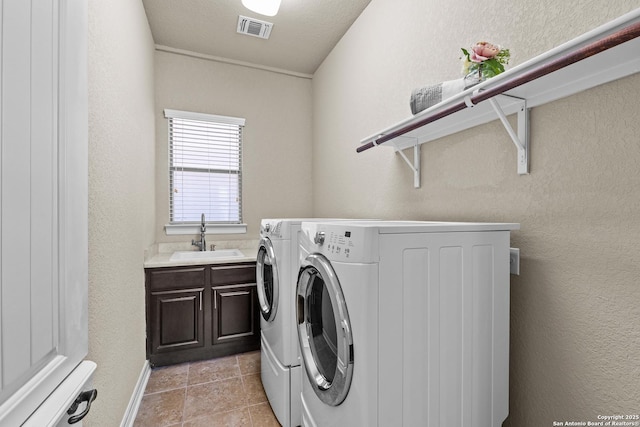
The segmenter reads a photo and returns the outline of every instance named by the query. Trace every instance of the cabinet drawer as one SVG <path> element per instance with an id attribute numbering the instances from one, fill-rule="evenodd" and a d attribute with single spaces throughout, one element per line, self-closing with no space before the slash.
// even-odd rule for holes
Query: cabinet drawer
<path id="1" fill-rule="evenodd" d="M 174 289 L 184 288 L 203 287 L 205 286 L 205 277 L 206 269 L 203 265 L 198 267 L 179 269 L 166 269 L 148 270 L 148 282 L 151 290 Z"/>
<path id="2" fill-rule="evenodd" d="M 211 267 L 211 285 L 218 286 L 222 285 L 237 284 L 255 283 L 256 277 L 256 268 L 255 264 L 245 264 L 243 265 L 232 265 Z"/>

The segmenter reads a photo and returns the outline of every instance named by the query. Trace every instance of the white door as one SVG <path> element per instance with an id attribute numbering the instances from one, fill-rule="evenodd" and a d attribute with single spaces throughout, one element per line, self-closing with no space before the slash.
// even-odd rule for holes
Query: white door
<path id="1" fill-rule="evenodd" d="M 0 12 L 0 369 L 0 425 L 20 425 L 80 363 L 87 353 L 87 102 L 86 59 L 87 9 L 86 0 L 2 0 Z"/>

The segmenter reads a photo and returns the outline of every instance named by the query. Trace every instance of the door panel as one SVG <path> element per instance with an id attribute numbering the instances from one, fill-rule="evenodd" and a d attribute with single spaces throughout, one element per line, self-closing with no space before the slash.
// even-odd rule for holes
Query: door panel
<path id="1" fill-rule="evenodd" d="M 57 110 L 53 102 L 56 98 L 54 83 L 52 76 L 56 78 L 56 69 L 57 59 L 52 48 L 52 36 L 55 26 L 52 17 L 54 4 L 49 0 L 39 0 L 32 5 L 32 25 L 39 31 L 32 31 L 31 56 L 31 120 L 30 124 L 31 144 L 30 169 L 31 213 L 30 223 L 31 233 L 30 245 L 31 283 L 31 323 L 32 327 L 31 346 L 32 363 L 42 360 L 52 353 L 55 347 L 54 331 L 58 321 L 52 321 L 56 305 L 53 291 L 57 284 L 57 276 L 54 246 L 57 241 L 56 230 L 52 229 L 51 224 L 57 221 L 55 200 L 54 196 L 57 192 L 57 167 L 54 162 L 57 156 L 55 133 L 57 132 L 56 119 Z"/>
<path id="2" fill-rule="evenodd" d="M 28 77 L 30 73 L 30 2 L 9 1 L 3 3 L 3 45 L 5 40 L 16 40 L 2 47 L 2 88 L 3 92 L 2 121 L 2 269 L 2 329 L 3 347 L 12 348 L 12 352 L 3 355 L 3 387 L 12 385 L 30 366 L 30 340 L 23 339 L 30 336 L 30 323 L 28 318 L 11 326 L 7 320 L 24 317 L 22 313 L 30 313 L 30 240 L 25 231 L 30 230 L 30 215 L 24 215 L 31 210 L 30 199 L 30 146 L 28 138 L 30 131 L 30 104 L 29 100 L 30 84 Z"/>
<path id="3" fill-rule="evenodd" d="M 153 352 L 173 351 L 204 346 L 204 331 L 203 288 L 197 289 L 159 292 L 151 294 L 152 316 L 152 324 L 156 326 L 152 331 L 152 341 L 155 346 Z"/>
<path id="4" fill-rule="evenodd" d="M 259 334 L 259 324 L 257 316 L 257 298 L 256 285 L 231 285 L 212 288 L 213 308 L 213 316 L 212 339 L 214 345 L 232 340 L 256 336 Z"/>
<path id="5" fill-rule="evenodd" d="M 80 362 L 87 353 L 87 183 L 86 0 L 2 0 L 0 15 L 0 307 L 0 425 L 20 425 Z"/>

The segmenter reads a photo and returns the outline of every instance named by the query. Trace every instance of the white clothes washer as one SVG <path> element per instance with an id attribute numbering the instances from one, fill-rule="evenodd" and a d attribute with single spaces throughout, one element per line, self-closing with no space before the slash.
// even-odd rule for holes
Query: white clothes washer
<path id="1" fill-rule="evenodd" d="M 258 251 L 256 276 L 258 297 L 261 314 L 261 376 L 263 385 L 270 404 L 278 420 L 284 427 L 301 425 L 300 399 L 301 373 L 301 361 L 295 324 L 295 290 L 299 265 L 298 238 L 302 221 L 346 221 L 346 219 L 312 219 L 290 218 L 288 219 L 262 219 L 260 231 L 261 237 Z"/>
<path id="2" fill-rule="evenodd" d="M 508 415 L 509 326 L 509 231 L 520 228 L 517 224 L 380 221 L 351 223 L 303 223 L 300 238 L 301 263 L 296 294 L 297 328 L 304 370 L 301 394 L 303 427 L 355 426 L 499 427 Z"/>

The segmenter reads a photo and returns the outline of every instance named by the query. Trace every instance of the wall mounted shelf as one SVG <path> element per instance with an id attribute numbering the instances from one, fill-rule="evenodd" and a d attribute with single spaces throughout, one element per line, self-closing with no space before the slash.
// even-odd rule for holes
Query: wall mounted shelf
<path id="1" fill-rule="evenodd" d="M 403 158 L 414 171 L 414 187 L 420 187 L 420 145 L 433 140 L 498 119 L 502 122 L 518 150 L 517 163 L 518 174 L 527 174 L 529 160 L 529 110 L 533 108 L 624 77 L 640 72 L 640 9 L 637 9 L 579 37 L 441 102 L 419 113 L 362 140 L 356 151 L 359 153 L 388 142 Z M 505 116 L 518 113 L 518 131 L 512 129 Z M 402 151 L 414 147 L 414 162 L 410 161 Z"/>

